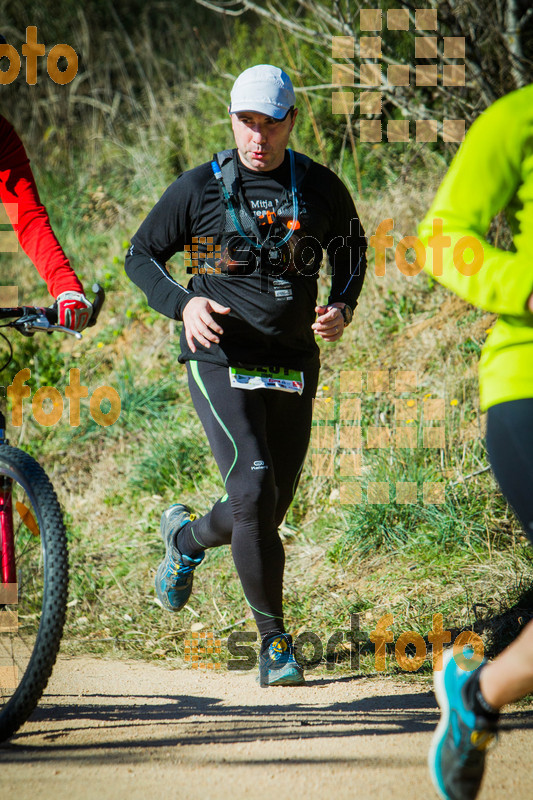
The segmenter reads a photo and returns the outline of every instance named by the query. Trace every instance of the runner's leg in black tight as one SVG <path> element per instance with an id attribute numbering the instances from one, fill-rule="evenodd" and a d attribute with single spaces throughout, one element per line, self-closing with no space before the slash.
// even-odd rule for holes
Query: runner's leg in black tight
<path id="1" fill-rule="evenodd" d="M 305 396 L 291 395 L 276 391 L 268 391 L 267 437 L 268 445 L 273 463 L 277 492 L 276 513 L 275 518 L 276 526 L 280 525 L 294 497 L 305 459 L 311 429 L 313 406 L 312 401 L 315 396 L 318 379 L 318 369 L 308 370 L 305 376 Z"/>
<path id="2" fill-rule="evenodd" d="M 532 544 L 533 542 L 533 398 L 528 398 L 506 402 L 490 407 L 488 411 L 486 440 L 489 457 L 493 471 L 505 497 L 513 508 Z"/>
<path id="3" fill-rule="evenodd" d="M 247 599 L 252 609 L 261 634 L 283 630 L 282 591 L 284 551 L 277 529 L 293 496 L 307 447 L 311 421 L 311 409 L 316 383 L 316 371 L 311 374 L 303 396 L 270 390 L 247 390 L 230 388 L 227 368 L 201 362 L 188 365 L 191 397 L 205 429 L 228 494 L 228 500 L 217 502 L 207 515 L 186 525 L 178 537 L 178 548 L 189 555 L 197 555 L 201 550 L 231 542 L 234 560 Z"/>

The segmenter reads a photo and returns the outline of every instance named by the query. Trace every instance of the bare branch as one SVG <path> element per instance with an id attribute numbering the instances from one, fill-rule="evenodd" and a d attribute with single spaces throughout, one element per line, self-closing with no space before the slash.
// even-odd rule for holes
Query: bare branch
<path id="1" fill-rule="evenodd" d="M 441 35 L 464 37 L 466 46 L 467 83 L 461 87 L 444 86 L 442 82 L 428 90 L 414 85 L 407 87 L 392 86 L 384 79 L 381 86 L 375 89 L 381 92 L 386 103 L 385 116 L 393 107 L 409 119 L 432 119 L 436 110 L 429 108 L 432 104 L 450 118 L 463 118 L 469 121 L 490 104 L 504 91 L 524 83 L 525 63 L 519 33 L 533 12 L 532 7 L 520 16 L 518 0 L 493 0 L 490 15 L 481 0 L 427 0 L 426 7 L 437 10 Z M 348 2 L 344 4 L 339 0 L 327 3 L 322 0 L 297 0 L 296 13 L 289 14 L 282 0 L 196 0 L 199 4 L 223 14 L 239 14 L 251 12 L 300 40 L 312 44 L 321 55 L 324 66 L 340 62 L 331 55 L 331 40 L 334 35 L 349 35 L 357 39 L 360 35 L 358 21 L 361 7 L 369 7 L 368 2 Z M 383 33 L 382 38 L 382 52 L 380 63 L 384 66 L 398 64 L 398 56 L 395 50 L 395 37 Z M 316 73 L 316 82 L 312 85 L 297 87 L 305 96 L 342 87 L 321 82 L 322 75 Z M 415 23 L 415 12 L 420 4 L 415 0 L 397 0 L 397 4 L 408 11 L 412 30 Z M 414 75 L 416 66 L 414 58 L 409 62 L 402 58 L 402 64 L 410 67 L 410 74 Z M 344 60 L 356 68 L 359 64 L 359 57 Z M 456 64 L 455 59 L 442 56 L 445 64 Z M 367 91 L 370 87 L 356 84 L 354 88 Z"/>
<path id="2" fill-rule="evenodd" d="M 222 13 L 231 16 L 240 16 L 247 10 L 244 7 L 237 10 L 230 10 L 231 7 L 239 4 L 239 0 L 228 0 L 228 2 L 224 2 L 224 0 L 219 0 L 219 2 L 209 2 L 209 0 L 194 0 L 197 4 L 207 8 L 218 13 Z"/>
<path id="3" fill-rule="evenodd" d="M 505 18 L 505 29 L 503 37 L 506 42 L 510 57 L 511 65 L 511 72 L 513 76 L 516 88 L 526 85 L 526 81 L 523 68 L 522 70 L 523 53 L 520 36 L 522 20 L 519 20 L 519 13 L 516 0 L 507 0 L 507 4 Z"/>

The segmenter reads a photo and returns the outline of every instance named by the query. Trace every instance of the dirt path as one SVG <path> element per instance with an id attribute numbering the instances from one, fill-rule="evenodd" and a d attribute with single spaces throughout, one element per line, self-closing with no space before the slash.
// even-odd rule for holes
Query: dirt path
<path id="1" fill-rule="evenodd" d="M 93 658 L 60 659 L 44 699 L 28 724 L 0 753 L 0 786 L 22 800 L 137 799 L 200 798 L 268 800 L 354 800 L 434 798 L 425 763 L 431 733 L 438 719 L 435 701 L 425 686 L 408 685 L 388 677 L 374 678 L 311 676 L 305 688 L 260 689 L 251 673 L 208 672 L 197 670 L 170 670 L 154 663 L 109 661 Z M 504 731 L 499 747 L 492 753 L 481 800 L 533 797 L 530 753 L 533 743 L 531 712 L 523 709 L 505 715 Z"/>

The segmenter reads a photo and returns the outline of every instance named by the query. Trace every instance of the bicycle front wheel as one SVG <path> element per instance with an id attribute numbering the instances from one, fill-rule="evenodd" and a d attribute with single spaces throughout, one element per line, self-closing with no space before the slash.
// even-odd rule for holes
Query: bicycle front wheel
<path id="1" fill-rule="evenodd" d="M 10 737 L 28 718 L 36 706 L 46 686 L 56 659 L 65 620 L 68 586 L 68 562 L 66 536 L 61 510 L 52 485 L 41 466 L 25 452 L 8 445 L 0 445 L 0 742 Z"/>

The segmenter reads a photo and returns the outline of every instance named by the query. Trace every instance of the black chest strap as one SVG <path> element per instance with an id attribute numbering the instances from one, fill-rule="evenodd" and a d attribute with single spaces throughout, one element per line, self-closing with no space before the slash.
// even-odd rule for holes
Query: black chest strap
<path id="1" fill-rule="evenodd" d="M 236 233 L 243 237 L 253 248 L 259 250 L 268 237 L 261 234 L 255 217 L 249 206 L 242 189 L 238 171 L 238 160 L 237 149 L 228 149 L 215 154 L 211 163 L 212 169 L 218 184 L 225 212 L 220 234 Z M 291 179 L 291 188 L 289 193 L 285 188 L 277 206 L 276 213 L 286 211 L 287 215 L 294 221 L 298 220 L 299 209 L 298 204 L 298 190 L 302 183 L 311 163 L 311 158 L 288 149 L 290 159 Z M 278 244 L 281 246 L 291 238 L 296 226 L 293 224 L 284 237 Z"/>

